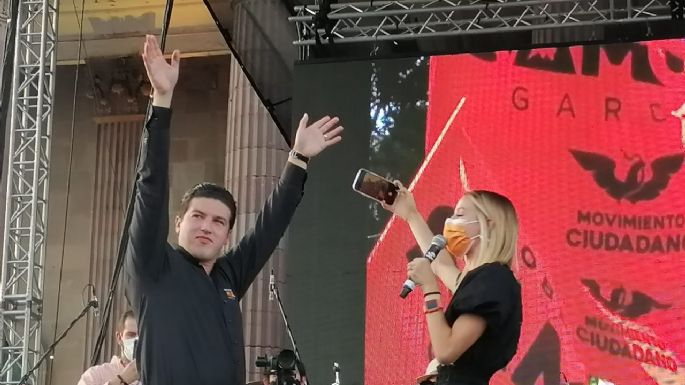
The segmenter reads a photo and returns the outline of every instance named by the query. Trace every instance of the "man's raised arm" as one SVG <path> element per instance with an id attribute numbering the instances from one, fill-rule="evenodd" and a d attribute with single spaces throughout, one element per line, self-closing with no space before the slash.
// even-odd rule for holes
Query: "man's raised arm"
<path id="1" fill-rule="evenodd" d="M 126 272 L 134 278 L 156 279 L 163 270 L 167 262 L 166 250 L 168 229 L 168 211 L 170 124 L 171 113 L 170 106 L 174 88 L 178 78 L 179 60 L 180 52 L 174 51 L 170 64 L 166 62 L 154 36 L 147 35 L 142 56 L 148 76 L 153 88 L 153 108 L 146 125 L 142 141 L 140 160 L 136 184 L 136 192 L 133 217 L 129 229 L 129 241 L 127 246 L 126 265 Z"/>
<path id="2" fill-rule="evenodd" d="M 325 117 L 309 125 L 306 113 L 300 122 L 290 157 L 277 186 L 257 218 L 254 226 L 242 239 L 221 261 L 231 276 L 232 281 L 235 285 L 236 295 L 241 298 L 274 251 L 287 228 L 302 197 L 305 180 L 307 163 L 304 159 L 312 158 L 327 148 L 341 141 L 340 134 L 344 128 L 338 124 L 339 118 Z"/>

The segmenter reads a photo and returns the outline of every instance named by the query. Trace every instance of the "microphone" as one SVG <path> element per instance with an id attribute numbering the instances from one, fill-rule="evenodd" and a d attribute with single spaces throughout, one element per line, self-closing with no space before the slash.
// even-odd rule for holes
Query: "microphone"
<path id="1" fill-rule="evenodd" d="M 92 292 L 92 299 L 89 301 L 89 305 L 94 309 L 94 315 L 95 317 L 99 317 L 99 301 L 96 295 L 95 294 L 95 288 L 91 286 Z"/>
<path id="2" fill-rule="evenodd" d="M 439 252 L 446 246 L 446 242 L 445 238 L 441 235 L 437 235 L 432 238 L 431 244 L 429 248 L 423 257 L 428 259 L 431 263 L 435 260 Z M 407 279 L 404 283 L 400 295 L 400 297 L 404 299 L 411 292 L 415 289 L 416 285 L 411 279 Z"/>
<path id="3" fill-rule="evenodd" d="M 275 278 L 273 270 L 272 270 L 270 275 L 269 284 L 269 301 L 273 301 L 274 297 L 273 290 L 274 292 L 275 282 Z"/>

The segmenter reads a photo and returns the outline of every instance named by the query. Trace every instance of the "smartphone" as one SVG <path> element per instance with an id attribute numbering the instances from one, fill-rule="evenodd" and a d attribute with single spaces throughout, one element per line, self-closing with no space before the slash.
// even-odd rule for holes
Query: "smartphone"
<path id="1" fill-rule="evenodd" d="M 353 189 L 361 194 L 377 201 L 386 203 L 388 205 L 392 205 L 397 197 L 398 187 L 389 180 L 365 169 L 359 169 L 353 183 Z"/>

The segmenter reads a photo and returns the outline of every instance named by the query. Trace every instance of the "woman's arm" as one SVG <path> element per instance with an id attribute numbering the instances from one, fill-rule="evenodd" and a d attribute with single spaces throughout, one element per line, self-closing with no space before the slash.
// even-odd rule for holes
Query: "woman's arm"
<path id="1" fill-rule="evenodd" d="M 427 223 L 418 211 L 413 195 L 400 182 L 396 181 L 399 191 L 395 201 L 391 207 L 383 203 L 383 207 L 390 211 L 408 223 L 414 237 L 422 252 L 426 253 L 434 236 Z M 434 274 L 438 276 L 445 286 L 452 292 L 455 290 L 457 279 L 460 273 L 451 256 L 447 251 L 443 250 L 438 255 L 434 262 L 431 265 Z"/>

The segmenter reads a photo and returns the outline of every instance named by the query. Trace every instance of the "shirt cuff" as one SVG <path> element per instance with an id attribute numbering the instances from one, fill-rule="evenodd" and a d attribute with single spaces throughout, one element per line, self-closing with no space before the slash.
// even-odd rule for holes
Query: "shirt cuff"
<path id="1" fill-rule="evenodd" d="M 165 128 L 168 130 L 171 123 L 171 109 L 164 107 L 152 106 L 152 110 L 145 126 L 149 129 L 158 130 L 161 128 Z"/>
<path id="2" fill-rule="evenodd" d="M 293 188 L 298 188 L 303 191 L 305 182 L 307 178 L 307 171 L 301 167 L 298 166 L 288 161 L 285 167 L 281 176 L 281 180 L 283 185 Z"/>
<path id="3" fill-rule="evenodd" d="M 169 108 L 157 106 L 152 106 L 152 111 L 150 116 L 150 120 L 156 120 L 165 119 L 169 120 L 171 117 L 171 109 Z"/>
<path id="4" fill-rule="evenodd" d="M 171 116 L 171 108 L 156 106 L 152 106 L 152 115 L 155 116 L 161 117 L 166 116 Z"/>

